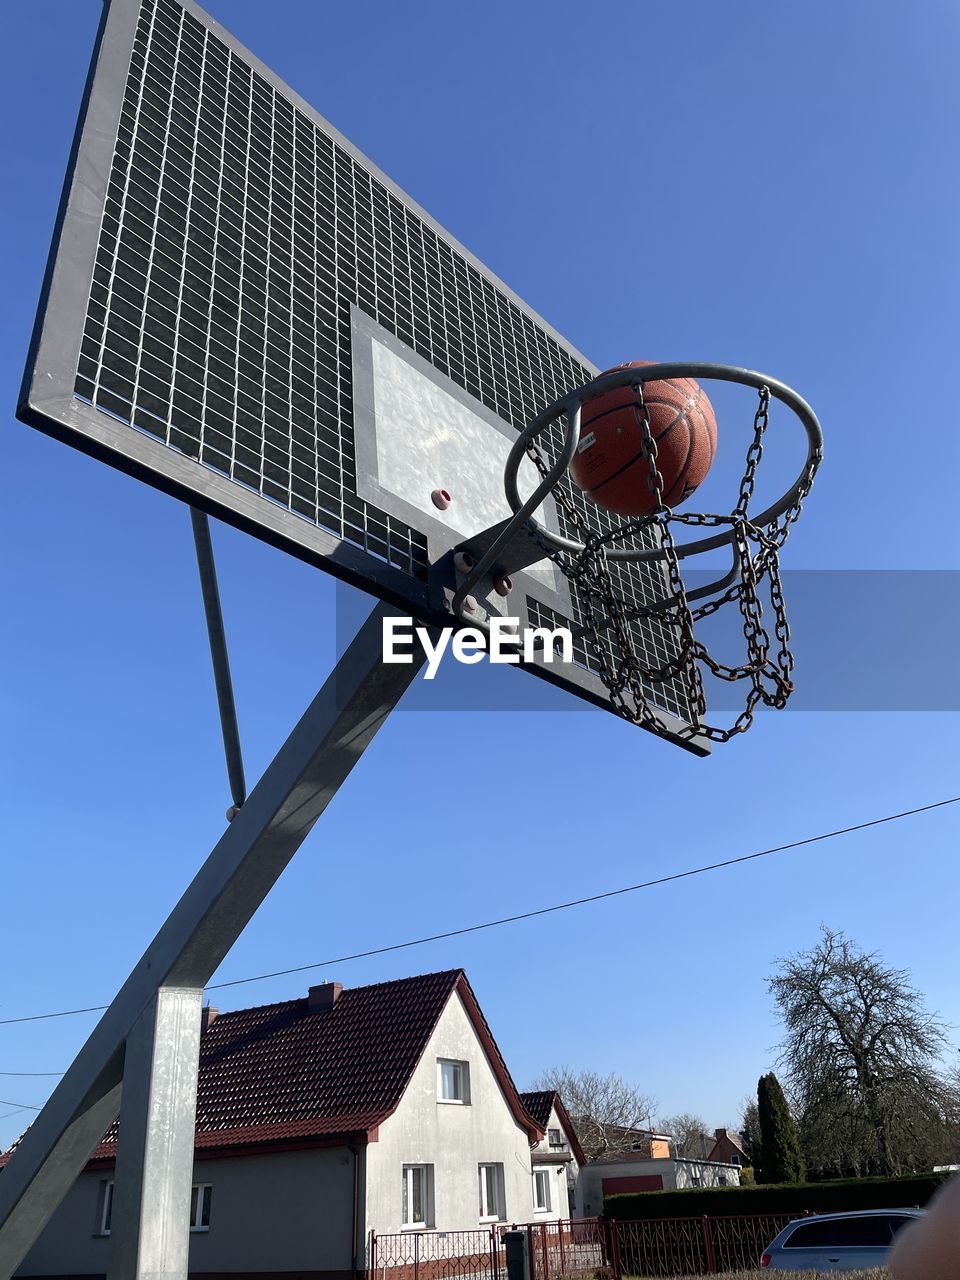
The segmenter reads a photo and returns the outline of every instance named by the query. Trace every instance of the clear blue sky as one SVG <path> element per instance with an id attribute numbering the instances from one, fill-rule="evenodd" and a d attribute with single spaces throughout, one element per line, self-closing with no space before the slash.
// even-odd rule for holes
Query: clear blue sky
<path id="1" fill-rule="evenodd" d="M 309 0 L 209 0 L 213 13 L 566 336 L 601 366 L 632 357 L 713 359 L 767 370 L 796 386 L 819 411 L 828 438 L 828 460 L 784 558 L 789 569 L 957 570 L 955 477 L 960 461 L 953 400 L 958 332 L 957 7 L 950 3 L 659 3 L 317 4 Z M 39 0 L 4 7 L 3 171 L 14 176 L 1 240 L 7 256 L 0 356 L 4 421 L 0 512 L 5 611 L 2 685 L 3 1019 L 108 1001 L 221 832 L 228 796 L 187 514 L 178 504 L 14 422 L 16 393 L 99 5 L 95 0 Z M 397 712 L 222 967 L 223 980 L 348 953 L 620 886 L 936 800 L 957 791 L 955 712 L 764 713 L 750 736 L 700 761 L 596 712 L 572 712 L 553 694 L 547 711 L 444 711 L 442 690 L 434 712 Z M 822 921 L 909 970 L 933 1007 L 960 1025 L 956 972 L 958 810 L 949 809 L 737 868 L 463 939 L 226 991 L 213 1001 L 225 1009 L 295 996 L 325 977 L 350 985 L 464 965 L 519 1085 L 552 1063 L 622 1072 L 657 1097 L 660 1115 L 686 1109 L 726 1125 L 775 1058 L 779 1029 L 764 983 L 778 956 L 813 944 Z M 249 778 L 257 777 L 333 663 L 335 591 L 329 578 L 220 525 L 215 535 Z M 63 1070 L 95 1021 L 90 1015 L 0 1027 L 0 1072 Z M 919 580 L 924 617 L 909 661 L 923 680 L 956 649 L 955 610 Z M 806 610 L 797 653 L 816 646 L 839 671 L 860 672 L 856 631 L 832 648 L 828 605 Z M 856 623 L 873 636 L 903 625 L 898 605 L 882 589 Z M 0 1076 L 0 1099 L 41 1104 L 53 1079 Z M 0 1144 L 16 1136 L 31 1113 L 0 1106 Z M 487 670 L 484 688 L 524 676 Z"/>

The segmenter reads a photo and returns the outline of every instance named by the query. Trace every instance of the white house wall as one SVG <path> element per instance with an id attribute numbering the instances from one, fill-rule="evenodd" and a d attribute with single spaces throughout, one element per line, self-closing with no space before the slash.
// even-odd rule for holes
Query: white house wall
<path id="1" fill-rule="evenodd" d="M 478 1166 L 482 1163 L 503 1163 L 506 1221 L 519 1223 L 562 1216 L 558 1214 L 534 1215 L 530 1149 L 527 1131 L 516 1121 L 458 994 L 454 994 L 448 1003 L 396 1111 L 380 1127 L 379 1140 L 368 1145 L 367 1228 L 383 1234 L 402 1230 L 402 1171 L 405 1164 L 433 1165 L 434 1209 L 432 1225 L 441 1230 L 465 1230 L 479 1227 Z M 441 1057 L 470 1063 L 470 1104 L 438 1102 L 438 1061 Z"/>
<path id="2" fill-rule="evenodd" d="M 551 1107 L 547 1128 L 543 1138 L 537 1145 L 532 1154 L 532 1164 L 537 1166 L 539 1157 L 549 1157 L 555 1160 L 558 1154 L 565 1156 L 565 1164 L 559 1167 L 559 1175 L 555 1179 L 558 1189 L 565 1197 L 562 1201 L 553 1200 L 552 1205 L 553 1212 L 549 1214 L 536 1214 L 536 1219 L 565 1218 L 575 1213 L 575 1191 L 579 1170 L 579 1166 L 571 1148 L 566 1132 L 554 1108 Z M 549 1147 L 549 1133 L 550 1129 L 560 1130 L 565 1146 L 561 1152 Z"/>

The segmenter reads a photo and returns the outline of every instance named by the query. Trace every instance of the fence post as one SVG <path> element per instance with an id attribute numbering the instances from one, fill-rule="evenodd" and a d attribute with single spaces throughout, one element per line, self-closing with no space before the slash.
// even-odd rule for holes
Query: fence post
<path id="1" fill-rule="evenodd" d="M 541 1249 L 543 1264 L 543 1280 L 550 1280 L 549 1246 L 548 1242 L 547 1227 L 545 1222 L 540 1224 Z"/>
<path id="2" fill-rule="evenodd" d="M 492 1226 L 489 1233 L 490 1237 L 491 1265 L 491 1271 L 493 1280 L 499 1280 L 499 1250 L 496 1230 Z"/>
<path id="3" fill-rule="evenodd" d="M 716 1262 L 712 1235 L 711 1222 L 708 1215 L 703 1215 L 702 1220 L 703 1235 L 707 1262 L 709 1274 L 716 1274 Z"/>
<path id="4" fill-rule="evenodd" d="M 414 1232 L 414 1280 L 418 1280 L 419 1268 L 419 1244 L 420 1236 L 419 1232 Z"/>
<path id="5" fill-rule="evenodd" d="M 566 1276 L 566 1271 L 564 1249 L 564 1223 L 561 1219 L 557 1224 L 558 1241 L 560 1265 L 560 1277 Z"/>
<path id="6" fill-rule="evenodd" d="M 619 1224 L 616 1219 L 608 1223 L 610 1247 L 610 1259 L 614 1280 L 621 1280 L 622 1272 L 620 1253 L 619 1230 Z"/>
<path id="7" fill-rule="evenodd" d="M 369 1275 L 374 1278 L 376 1277 L 376 1245 L 377 1239 L 375 1231 L 371 1230 L 370 1237 L 370 1268 Z"/>

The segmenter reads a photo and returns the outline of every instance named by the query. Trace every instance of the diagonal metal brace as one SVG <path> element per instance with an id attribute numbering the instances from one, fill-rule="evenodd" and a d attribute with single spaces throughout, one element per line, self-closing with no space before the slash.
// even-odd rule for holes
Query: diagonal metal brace
<path id="1" fill-rule="evenodd" d="M 209 520 L 205 513 L 191 506 L 190 512 L 216 690 L 228 776 L 234 808 L 239 810 L 246 798 L 246 787 L 237 717 Z"/>
<path id="2" fill-rule="evenodd" d="M 198 988 L 206 984 L 419 670 L 423 655 L 408 665 L 382 663 L 382 627 L 390 608 L 379 603 L 371 614 L 147 949 L 0 1175 L 0 1280 L 8 1280 L 43 1229 L 119 1113 L 127 1040 L 138 1020 L 163 987 Z"/>

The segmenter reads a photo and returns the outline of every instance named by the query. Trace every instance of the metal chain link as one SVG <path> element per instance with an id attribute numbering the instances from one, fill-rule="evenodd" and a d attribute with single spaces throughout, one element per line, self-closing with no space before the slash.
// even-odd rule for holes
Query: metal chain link
<path id="1" fill-rule="evenodd" d="M 809 491 L 821 457 L 819 449 L 810 459 L 795 503 L 765 530 L 751 523 L 748 512 L 769 419 L 770 391 L 761 387 L 736 505 L 730 516 L 675 512 L 663 501 L 664 487 L 642 382 L 635 384 L 635 412 L 653 505 L 648 515 L 626 521 L 604 533 L 591 529 L 564 482 L 557 485 L 552 496 L 569 529 L 583 544 L 582 552 L 562 552 L 541 539 L 542 550 L 577 588 L 586 619 L 581 630 L 614 709 L 624 718 L 662 733 L 676 734 L 676 727 L 653 702 L 647 690 L 670 681 L 680 681 L 688 706 L 689 733 L 722 743 L 751 727 L 758 703 L 782 709 L 792 691 L 793 658 L 779 567 L 779 553 Z M 649 538 L 651 531 L 660 542 L 670 603 L 655 614 L 673 640 L 673 652 L 661 666 L 651 665 L 638 650 L 638 619 L 647 615 L 630 609 L 617 587 L 607 549 L 637 537 Z M 736 583 L 694 609 L 688 602 L 672 527 L 674 522 L 693 527 L 730 527 L 740 570 Z M 746 648 L 746 661 L 734 667 L 719 662 L 694 635 L 694 624 L 736 600 Z M 727 728 L 707 724 L 703 670 L 724 681 L 749 683 L 744 708 Z M 767 582 L 777 649 L 771 660 L 771 643 L 758 588 Z M 550 467 L 539 445 L 530 441 L 526 451 L 543 477 Z"/>

